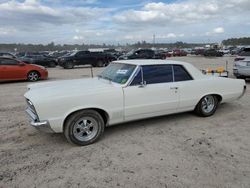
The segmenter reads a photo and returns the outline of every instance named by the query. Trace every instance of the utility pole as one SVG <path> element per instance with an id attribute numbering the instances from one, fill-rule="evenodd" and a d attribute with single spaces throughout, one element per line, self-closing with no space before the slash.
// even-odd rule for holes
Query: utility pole
<path id="1" fill-rule="evenodd" d="M 153 34 L 153 47 L 155 47 L 155 34 Z"/>

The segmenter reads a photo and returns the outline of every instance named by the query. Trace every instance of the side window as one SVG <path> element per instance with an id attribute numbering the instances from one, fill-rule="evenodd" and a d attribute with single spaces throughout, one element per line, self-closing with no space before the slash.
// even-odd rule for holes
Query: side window
<path id="1" fill-rule="evenodd" d="M 145 65 L 147 66 L 143 66 L 143 77 L 145 82 L 146 80 L 146 84 L 151 84 L 162 83 L 173 82 L 172 67 L 172 65 Z"/>
<path id="2" fill-rule="evenodd" d="M 179 65 L 174 65 L 174 76 L 175 82 L 182 81 L 192 80 L 192 78 L 188 72 L 187 72 L 183 66 Z"/>
<path id="3" fill-rule="evenodd" d="M 19 63 L 17 61 L 9 59 L 3 59 L 2 61 L 1 59 L 1 64 L 4 65 L 16 65 Z"/>
<path id="4" fill-rule="evenodd" d="M 77 57 L 81 57 L 82 56 L 82 52 L 77 52 L 76 55 Z"/>

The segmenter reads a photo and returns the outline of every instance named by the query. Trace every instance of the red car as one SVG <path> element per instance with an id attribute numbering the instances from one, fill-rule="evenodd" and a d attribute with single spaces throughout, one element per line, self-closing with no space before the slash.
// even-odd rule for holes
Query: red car
<path id="1" fill-rule="evenodd" d="M 48 72 L 44 67 L 36 65 L 31 64 L 27 64 L 21 61 L 14 59 L 0 57 L 0 81 L 17 80 L 21 80 L 36 81 L 40 79 L 47 79 L 48 77 Z"/>
<path id="2" fill-rule="evenodd" d="M 173 56 L 187 56 L 187 52 L 183 51 L 185 50 L 178 49 L 174 49 L 173 52 Z"/>

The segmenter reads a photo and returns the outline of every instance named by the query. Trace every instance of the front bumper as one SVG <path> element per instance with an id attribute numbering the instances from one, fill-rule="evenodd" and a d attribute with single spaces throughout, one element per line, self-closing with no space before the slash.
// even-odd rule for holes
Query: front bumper
<path id="1" fill-rule="evenodd" d="M 32 126 L 39 130 L 40 131 L 48 133 L 53 133 L 54 131 L 52 130 L 48 121 L 45 121 L 37 122 L 32 121 L 30 122 L 31 126 Z"/>
<path id="2" fill-rule="evenodd" d="M 30 107 L 29 106 L 26 110 L 26 112 L 30 120 L 30 122 L 31 126 L 32 126 L 39 130 L 43 132 L 52 133 L 54 132 L 51 128 L 49 121 L 45 120 L 46 121 L 40 121 L 35 111 Z"/>

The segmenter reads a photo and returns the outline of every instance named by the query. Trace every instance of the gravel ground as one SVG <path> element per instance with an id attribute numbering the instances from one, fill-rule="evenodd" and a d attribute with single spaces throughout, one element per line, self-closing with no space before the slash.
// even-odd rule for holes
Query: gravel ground
<path id="1" fill-rule="evenodd" d="M 68 143 L 62 134 L 48 134 L 39 132 L 30 126 L 24 111 L 26 105 L 23 97 L 28 82 L 12 82 L 0 84 L 0 187 L 109 187 L 190 187 L 194 188 L 209 187 L 233 187 L 250 188 L 250 98 L 249 81 L 247 85 L 247 90 L 245 96 L 239 100 L 231 103 L 221 105 L 213 117 L 201 118 L 191 113 L 184 113 L 123 124 L 107 128 L 101 140 L 97 143 L 83 147 L 74 146 Z M 224 66 L 227 60 L 229 69 L 232 74 L 232 67 L 233 57 L 213 58 L 194 57 L 172 58 L 189 62 L 200 68 Z M 90 71 L 86 68 L 78 68 L 71 70 L 65 70 L 58 67 L 49 69 L 50 80 L 56 80 L 89 77 Z M 103 69 L 98 68 L 94 70 L 95 75 Z"/>

